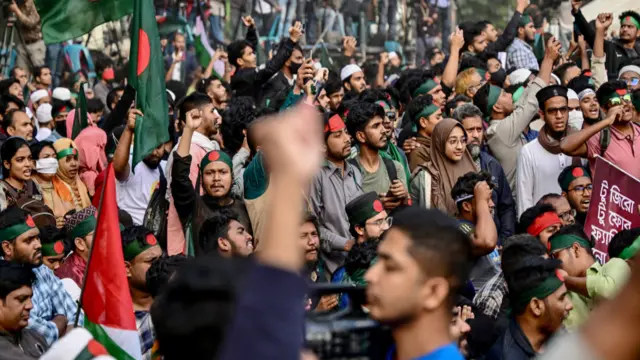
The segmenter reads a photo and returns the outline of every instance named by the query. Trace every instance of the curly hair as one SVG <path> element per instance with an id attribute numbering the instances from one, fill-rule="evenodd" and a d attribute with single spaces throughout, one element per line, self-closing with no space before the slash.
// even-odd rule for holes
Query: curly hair
<path id="1" fill-rule="evenodd" d="M 232 97 L 229 102 L 227 110 L 223 111 L 222 118 L 221 133 L 225 147 L 231 154 L 236 154 L 241 147 L 245 137 L 244 133 L 250 123 L 254 121 L 257 115 L 253 100 L 251 97 Z"/>
<path id="2" fill-rule="evenodd" d="M 385 114 L 383 109 L 380 105 L 363 102 L 356 102 L 347 115 L 347 121 L 346 125 L 349 133 L 356 140 L 356 133 L 364 130 L 366 126 L 373 118 L 377 117 L 384 118 Z"/>

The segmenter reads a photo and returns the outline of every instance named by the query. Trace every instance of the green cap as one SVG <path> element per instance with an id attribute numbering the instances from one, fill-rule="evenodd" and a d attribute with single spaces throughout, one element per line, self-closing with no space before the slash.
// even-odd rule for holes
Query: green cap
<path id="1" fill-rule="evenodd" d="M 384 207 L 375 192 L 368 192 L 357 197 L 347 204 L 345 208 L 349 222 L 352 226 L 364 224 L 369 219 L 384 211 Z"/>

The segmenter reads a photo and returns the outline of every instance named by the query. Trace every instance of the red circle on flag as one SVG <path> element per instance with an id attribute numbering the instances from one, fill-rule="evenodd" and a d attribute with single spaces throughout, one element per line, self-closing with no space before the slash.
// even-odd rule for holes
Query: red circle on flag
<path id="1" fill-rule="evenodd" d="M 572 170 L 572 175 L 577 178 L 577 177 L 581 177 L 585 176 L 583 168 L 577 167 Z"/>
<path id="2" fill-rule="evenodd" d="M 28 226 L 32 228 L 36 226 L 36 225 L 32 217 L 30 216 L 28 216 L 25 222 Z"/>
<path id="3" fill-rule="evenodd" d="M 98 342 L 94 339 L 90 339 L 87 345 L 87 350 L 90 354 L 95 356 L 102 355 L 108 355 L 108 353 L 104 346 Z"/>
<path id="4" fill-rule="evenodd" d="M 559 269 L 556 269 L 556 275 L 559 280 L 564 281 L 564 277 L 561 273 Z"/>
<path id="5" fill-rule="evenodd" d="M 382 203 L 381 204 L 380 200 L 376 199 L 373 203 L 373 208 L 376 212 L 380 212 L 384 210 Z"/>
<path id="6" fill-rule="evenodd" d="M 628 94 L 627 93 L 626 89 L 618 89 L 617 88 L 616 93 L 621 96 Z"/>
<path id="7" fill-rule="evenodd" d="M 64 244 L 61 242 L 63 241 L 59 241 L 54 244 L 53 248 L 56 254 L 62 254 L 64 250 Z"/>
<path id="8" fill-rule="evenodd" d="M 485 80 L 488 80 L 486 81 L 490 80 L 491 74 L 489 72 L 485 72 Z"/>
<path id="9" fill-rule="evenodd" d="M 150 45 L 148 36 L 143 29 L 139 29 L 138 48 L 137 71 L 137 76 L 140 76 L 147 68 L 149 64 L 150 60 Z"/>
<path id="10" fill-rule="evenodd" d="M 211 161 L 215 161 L 219 159 L 220 158 L 220 154 L 216 151 L 213 151 L 209 153 L 208 159 Z"/>
<path id="11" fill-rule="evenodd" d="M 153 246 L 157 244 L 157 241 L 154 235 L 152 234 L 148 234 L 145 239 L 148 244 Z"/>

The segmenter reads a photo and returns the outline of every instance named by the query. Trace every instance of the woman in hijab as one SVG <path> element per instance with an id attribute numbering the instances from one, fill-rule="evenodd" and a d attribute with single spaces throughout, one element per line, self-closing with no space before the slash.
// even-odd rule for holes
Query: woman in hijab
<path id="1" fill-rule="evenodd" d="M 430 151 L 431 160 L 423 164 L 419 165 L 421 174 L 417 174 L 411 182 L 411 190 L 412 200 L 422 206 L 438 209 L 452 216 L 456 215 L 457 207 L 451 196 L 451 191 L 458 178 L 469 172 L 475 172 L 479 171 L 466 148 L 467 135 L 461 124 L 452 119 L 443 119 L 435 126 L 432 136 L 432 143 Z"/>
<path id="2" fill-rule="evenodd" d="M 75 140 L 76 145 L 79 151 L 79 173 L 81 179 L 87 187 L 90 196 L 94 196 L 95 192 L 95 181 L 97 177 L 107 167 L 107 160 L 105 152 L 105 148 L 107 141 L 107 135 L 103 130 L 96 126 L 89 126 L 81 131 Z"/>
<path id="3" fill-rule="evenodd" d="M 64 225 L 64 215 L 73 208 L 71 204 L 62 200 L 55 191 L 53 183 L 53 179 L 58 169 L 58 161 L 56 157 L 56 152 L 51 142 L 45 141 L 33 144 L 31 147 L 32 156 L 35 163 L 35 172 L 33 176 L 34 181 L 39 185 L 42 191 L 43 202 L 50 208 L 51 208 L 56 219 L 56 227 L 61 229 Z"/>
<path id="4" fill-rule="evenodd" d="M 42 189 L 32 180 L 33 165 L 31 151 L 26 140 L 20 137 L 11 137 L 5 141 L 0 149 L 0 156 L 3 160 L 2 167 L 3 180 L 0 180 L 0 210 L 4 210 L 10 205 L 15 204 L 20 198 L 24 196 L 42 201 Z"/>
<path id="5" fill-rule="evenodd" d="M 80 210 L 85 208 L 91 205 L 89 195 L 86 187 L 79 177 L 79 152 L 74 142 L 68 138 L 63 138 L 56 141 L 53 145 L 56 152 L 56 156 L 58 160 L 58 168 L 56 174 L 53 179 L 53 184 L 56 194 L 73 209 Z"/>

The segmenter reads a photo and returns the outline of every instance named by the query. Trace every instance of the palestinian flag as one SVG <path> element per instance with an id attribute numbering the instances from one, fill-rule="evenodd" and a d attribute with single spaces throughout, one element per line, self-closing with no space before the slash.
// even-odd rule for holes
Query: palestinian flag
<path id="1" fill-rule="evenodd" d="M 102 344 L 113 357 L 122 360 L 137 360 L 142 358 L 141 349 L 131 297 L 129 291 L 121 240 L 113 165 L 107 168 L 106 178 L 101 201 L 93 243 L 87 267 L 82 296 L 80 300 L 85 316 L 84 326 L 98 342 Z"/>
<path id="2" fill-rule="evenodd" d="M 71 139 L 74 140 L 80 133 L 84 129 L 89 126 L 88 117 L 86 97 L 84 90 L 85 83 L 80 85 L 80 90 L 78 95 L 77 104 L 74 115 L 74 119 L 72 129 Z"/>
<path id="3" fill-rule="evenodd" d="M 130 63 L 128 80 L 130 85 L 136 90 L 136 108 L 140 110 L 144 116 L 137 116 L 136 123 L 132 163 L 132 169 L 156 148 L 169 140 L 169 123 L 167 97 L 164 78 L 165 71 L 154 7 L 153 0 L 135 0 L 131 29 Z"/>
<path id="4" fill-rule="evenodd" d="M 207 35 L 201 15 L 197 15 L 196 22 L 194 32 L 194 42 L 196 57 L 199 63 L 203 68 L 207 68 L 210 62 L 213 55 L 214 55 L 214 51 L 209 42 Z"/>
<path id="5" fill-rule="evenodd" d="M 159 34 L 167 36 L 175 32 L 183 32 L 188 24 L 187 20 L 181 16 L 167 15 L 165 16 L 157 17 L 156 20 L 157 21 Z"/>
<path id="6" fill-rule="evenodd" d="M 45 43 L 49 44 L 58 43 L 78 37 L 82 36 L 101 24 L 119 19 L 133 11 L 133 0 L 34 0 L 41 22 L 43 35 Z"/>

